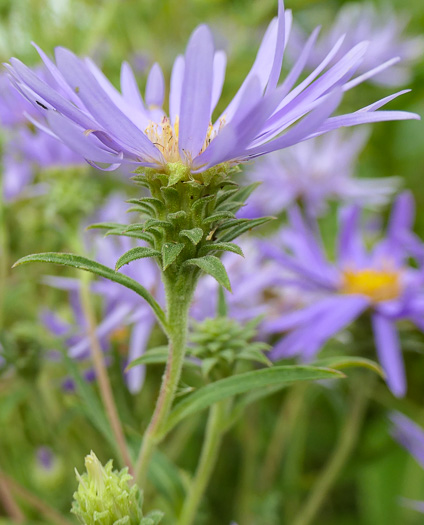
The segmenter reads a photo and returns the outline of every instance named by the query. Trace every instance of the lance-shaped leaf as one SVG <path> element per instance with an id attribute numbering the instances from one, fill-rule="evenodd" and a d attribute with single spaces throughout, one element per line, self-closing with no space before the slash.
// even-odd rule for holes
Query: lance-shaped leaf
<path id="1" fill-rule="evenodd" d="M 14 267 L 27 263 L 34 262 L 44 262 L 62 265 L 84 270 L 118 283 L 132 290 L 146 300 L 151 307 L 160 323 L 166 331 L 166 317 L 161 307 L 147 289 L 134 280 L 124 274 L 118 273 L 112 269 L 97 262 L 84 257 L 72 254 L 49 252 L 51 253 L 43 253 L 28 255 L 18 260 L 13 266 Z"/>
<path id="2" fill-rule="evenodd" d="M 179 234 L 180 237 L 185 237 L 189 239 L 195 246 L 199 243 L 203 236 L 204 231 L 200 228 L 194 228 L 192 229 L 186 230 L 182 230 Z"/>
<path id="3" fill-rule="evenodd" d="M 263 217 L 258 219 L 248 220 L 242 219 L 234 221 L 228 221 L 228 225 L 227 223 L 224 228 L 229 230 L 218 238 L 220 242 L 229 242 L 240 236 L 240 235 L 253 228 L 275 219 L 275 217 Z M 219 228 L 219 233 L 223 230 L 222 224 Z M 233 222 L 233 224 L 229 223 Z"/>
<path id="4" fill-rule="evenodd" d="M 119 236 L 124 236 L 138 239 L 143 240 L 153 245 L 154 245 L 155 239 L 154 235 L 151 233 L 140 231 L 129 231 L 126 229 L 114 229 L 116 230 L 111 230 L 107 232 L 106 236 L 112 235 Z"/>
<path id="5" fill-rule="evenodd" d="M 129 225 L 111 222 L 102 222 L 100 223 L 95 223 L 90 225 L 86 228 L 87 230 L 94 229 L 105 229 L 109 230 L 125 228 Z"/>
<path id="6" fill-rule="evenodd" d="M 328 367 L 333 369 L 358 368 L 365 368 L 373 371 L 377 374 L 384 379 L 385 375 L 383 370 L 379 364 L 369 359 L 353 356 L 336 356 L 332 357 L 321 359 L 314 363 L 315 365 L 320 366 Z"/>
<path id="7" fill-rule="evenodd" d="M 123 266 L 135 260 L 146 258 L 150 257 L 161 256 L 161 252 L 157 250 L 147 247 L 136 247 L 131 249 L 121 256 L 116 263 L 115 270 L 117 271 Z"/>
<path id="8" fill-rule="evenodd" d="M 201 249 L 201 253 L 206 253 L 212 251 L 229 251 L 237 254 L 243 257 L 244 257 L 243 251 L 242 251 L 240 247 L 233 243 L 223 242 L 220 242 L 216 243 L 212 243 L 204 245 Z"/>
<path id="9" fill-rule="evenodd" d="M 235 215 L 232 213 L 228 211 L 222 211 L 205 218 L 203 221 L 204 224 L 208 224 L 216 222 L 221 220 L 228 219 L 234 219 Z"/>
<path id="10" fill-rule="evenodd" d="M 216 403 L 240 394 L 277 385 L 281 386 L 301 381 L 311 381 L 346 377 L 341 372 L 326 368 L 322 368 L 307 366 L 279 366 L 235 375 L 215 382 L 201 388 L 188 396 L 174 407 L 170 414 L 164 429 L 164 434 L 169 432 L 175 425 L 184 419 L 198 412 L 203 410 Z"/>
<path id="11" fill-rule="evenodd" d="M 231 292 L 231 287 L 229 279 L 226 271 L 224 266 L 220 260 L 216 257 L 212 255 L 207 255 L 202 257 L 187 260 L 184 264 L 193 265 L 197 266 L 206 273 L 210 275 L 216 279 L 218 283 Z"/>
<path id="12" fill-rule="evenodd" d="M 163 270 L 166 270 L 169 266 L 169 265 L 173 263 L 181 252 L 184 247 L 184 243 L 165 243 L 162 248 L 162 256 Z"/>

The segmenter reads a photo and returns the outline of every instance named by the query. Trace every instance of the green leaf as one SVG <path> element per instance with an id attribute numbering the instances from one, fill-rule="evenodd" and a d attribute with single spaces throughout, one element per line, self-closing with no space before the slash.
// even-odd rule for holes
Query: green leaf
<path id="1" fill-rule="evenodd" d="M 143 298 L 152 308 L 157 318 L 166 331 L 167 324 L 165 315 L 162 309 L 149 291 L 136 281 L 125 275 L 117 272 L 97 262 L 84 257 L 72 254 L 49 252 L 51 253 L 43 253 L 28 255 L 18 260 L 13 267 L 32 262 L 43 262 L 63 265 L 83 270 L 118 283 L 132 290 Z"/>
<path id="2" fill-rule="evenodd" d="M 240 394 L 277 385 L 281 386 L 300 381 L 310 381 L 346 377 L 341 372 L 325 368 L 321 368 L 308 366 L 279 366 L 266 369 L 262 369 L 233 376 L 217 381 L 199 389 L 177 404 L 171 412 L 164 430 L 164 434 L 169 432 L 175 425 L 184 419 L 198 412 L 203 410 L 216 403 Z"/>
<path id="3" fill-rule="evenodd" d="M 184 243 L 165 243 L 162 248 L 162 252 L 163 270 L 166 270 L 169 266 L 169 265 L 173 263 L 184 248 Z"/>
<path id="4" fill-rule="evenodd" d="M 204 209 L 206 205 L 213 201 L 215 199 L 215 195 L 213 193 L 212 195 L 208 195 L 199 199 L 195 200 L 191 206 L 193 211 L 194 212 L 200 215 L 202 214 Z"/>
<path id="5" fill-rule="evenodd" d="M 146 232 L 142 232 L 122 230 L 110 230 L 106 235 L 124 236 L 138 239 L 143 240 L 151 244 L 154 244 L 155 239 L 153 235 L 150 233 Z"/>
<path id="6" fill-rule="evenodd" d="M 224 191 L 218 195 L 215 208 L 218 210 L 222 204 L 239 191 L 239 190 L 238 186 L 237 188 L 232 188 Z"/>
<path id="7" fill-rule="evenodd" d="M 183 230 L 179 233 L 180 237 L 185 237 L 189 239 L 195 246 L 199 243 L 203 236 L 204 231 L 200 228 L 192 228 L 194 229 L 187 230 Z"/>
<path id="8" fill-rule="evenodd" d="M 330 357 L 318 360 L 314 365 L 328 367 L 336 370 L 355 367 L 365 368 L 373 371 L 377 374 L 384 379 L 385 378 L 385 374 L 383 370 L 379 364 L 369 359 L 365 358 L 349 356 L 339 356 L 335 357 Z"/>
<path id="9" fill-rule="evenodd" d="M 185 262 L 185 264 L 194 265 L 198 266 L 202 270 L 216 279 L 218 283 L 231 292 L 231 287 L 229 279 L 226 271 L 224 266 L 220 260 L 216 257 L 211 255 L 207 255 L 199 258 L 190 259 Z"/>
<path id="10" fill-rule="evenodd" d="M 133 261 L 138 259 L 158 256 L 162 255 L 159 251 L 148 247 L 136 247 L 131 249 L 121 256 L 116 263 L 115 270 L 117 271 L 123 266 Z"/>
<path id="11" fill-rule="evenodd" d="M 155 219 L 148 219 L 144 224 L 144 230 L 147 231 L 150 229 L 159 227 L 162 228 L 169 229 L 173 228 L 173 226 L 171 222 L 167 221 L 163 221 Z"/>
<path id="12" fill-rule="evenodd" d="M 215 243 L 212 243 L 204 245 L 201 249 L 201 253 L 203 253 L 211 251 L 229 251 L 237 254 L 243 257 L 244 257 L 243 251 L 242 251 L 240 247 L 233 243 L 225 242 L 219 242 Z"/>
<path id="13" fill-rule="evenodd" d="M 270 221 L 276 219 L 273 217 L 264 217 L 256 219 L 246 221 L 242 219 L 239 221 L 243 221 L 231 228 L 231 224 L 228 225 L 229 231 L 228 231 L 218 239 L 221 242 L 228 242 L 233 240 L 245 232 L 263 224 Z M 222 226 L 218 229 L 221 230 Z M 233 221 L 234 223 L 237 221 Z"/>
<path id="14" fill-rule="evenodd" d="M 234 219 L 235 215 L 232 213 L 228 211 L 223 211 L 216 213 L 204 219 L 203 222 L 204 224 L 208 224 L 219 221 L 225 219 Z"/>
<path id="15" fill-rule="evenodd" d="M 103 222 L 99 223 L 95 223 L 90 225 L 86 228 L 87 230 L 94 229 L 108 229 L 106 230 L 112 229 L 116 229 L 125 228 L 128 226 L 123 224 L 111 222 Z"/>

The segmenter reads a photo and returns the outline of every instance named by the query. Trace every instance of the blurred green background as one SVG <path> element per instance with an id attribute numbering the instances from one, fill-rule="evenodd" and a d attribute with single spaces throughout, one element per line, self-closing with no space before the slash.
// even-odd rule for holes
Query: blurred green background
<path id="1" fill-rule="evenodd" d="M 38 306 L 47 305 L 65 311 L 67 306 L 64 294 L 40 285 L 41 275 L 53 272 L 37 266 L 12 274 L 9 264 L 26 253 L 52 250 L 77 251 L 80 246 L 80 223 L 101 204 L 110 192 L 120 190 L 130 193 L 132 189 L 109 174 L 98 174 L 88 168 L 76 174 L 70 170 L 39 175 L 40 180 L 54 180 L 50 193 L 35 201 L 19 202 L 2 210 L 3 241 L 9 255 L 2 262 L 3 330 L 18 343 L 19 374 L 0 378 L 0 468 L 66 515 L 75 485 L 73 466 L 81 468 L 84 454 L 92 447 L 103 461 L 112 455 L 110 448 L 91 425 L 74 399 L 60 393 L 52 370 L 39 371 L 43 349 L 50 343 L 38 321 Z M 93 57 L 114 82 L 118 82 L 120 64 L 124 59 L 139 68 L 139 83 L 144 86 L 148 67 L 156 60 L 163 66 L 167 81 L 175 55 L 183 51 L 189 35 L 197 24 L 205 22 L 212 27 L 216 41 L 227 50 L 229 57 L 226 82 L 218 111 L 223 108 L 239 86 L 253 61 L 264 29 L 277 11 L 276 0 L 244 1 L 240 0 L 117 0 L 111 1 L 49 0 L 0 0 L 0 59 L 5 62 L 13 55 L 28 64 L 38 64 L 36 51 L 29 44 L 33 40 L 50 54 L 58 44 Z M 205 524 L 227 525 L 234 516 L 244 516 L 239 525 L 271 525 L 288 524 L 333 446 L 349 400 L 345 386 L 326 391 L 312 385 L 305 396 L 309 401 L 292 422 L 289 431 L 292 440 L 285 453 L 284 468 L 273 491 L 260 492 L 255 483 L 255 469 L 259 469 L 276 418 L 285 395 L 271 398 L 267 405 L 252 409 L 234 434 L 227 437 L 208 498 L 214 521 L 201 521 Z M 392 441 L 387 432 L 386 409 L 396 407 L 424 422 L 423 341 L 421 337 L 417 342 L 418 351 L 408 356 L 410 394 L 406 402 L 395 401 L 381 382 L 377 388 L 358 447 L 317 521 L 316 525 L 419 525 L 424 517 L 398 504 L 400 495 L 424 500 L 424 472 Z M 424 122 L 375 124 L 369 144 L 359 160 L 358 175 L 370 177 L 400 176 L 417 199 L 417 232 L 424 238 Z M 329 28 L 343 2 L 327 0 L 287 0 L 286 5 L 307 29 L 319 24 Z M 159 368 L 151 374 L 141 400 L 134 401 L 125 391 L 117 396 L 123 419 L 133 429 L 133 419 L 151 405 L 160 374 Z M 424 60 L 415 69 L 411 93 L 391 102 L 390 109 L 410 110 L 424 115 Z M 410 16 L 408 34 L 417 35 L 424 33 L 424 5 L 422 0 L 389 0 L 393 8 Z M 389 94 L 394 90 L 366 85 L 349 94 L 343 104 L 343 108 L 358 108 Z M 59 457 L 58 470 L 51 479 L 38 472 L 34 454 L 37 447 L 48 444 Z M 205 421 L 201 420 L 180 460 L 184 467 L 193 468 Z M 149 495 L 148 508 L 165 505 L 163 496 Z M 44 521 L 40 513 L 27 508 L 33 523 Z M 260 428 L 260 441 L 254 443 L 250 436 Z M 175 475 L 170 466 L 164 465 L 164 475 Z M 387 6 L 388 0 L 375 4 Z"/>

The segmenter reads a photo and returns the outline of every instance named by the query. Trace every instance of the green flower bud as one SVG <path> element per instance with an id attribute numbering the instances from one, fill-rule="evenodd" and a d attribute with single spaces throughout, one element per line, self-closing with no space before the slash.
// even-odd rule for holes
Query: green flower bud
<path id="1" fill-rule="evenodd" d="M 202 371 L 204 375 L 217 379 L 231 375 L 236 362 L 241 360 L 248 361 L 254 361 L 269 365 L 269 361 L 263 352 L 270 349 L 268 344 L 262 342 L 252 341 L 256 335 L 258 320 L 255 319 L 243 325 L 235 320 L 223 317 L 210 318 L 198 323 L 194 323 L 193 330 L 190 336 L 191 345 L 189 352 L 196 357 L 202 360 Z"/>
<path id="2" fill-rule="evenodd" d="M 159 523 L 163 515 L 160 511 L 155 511 L 144 517 L 142 511 L 142 493 L 136 484 L 131 484 L 132 478 L 126 467 L 119 472 L 113 469 L 112 459 L 104 467 L 93 452 L 84 459 L 87 472 L 81 475 L 76 470 L 76 475 L 79 482 L 78 488 L 74 495 L 74 500 L 71 510 L 84 525 L 155 525 Z"/>

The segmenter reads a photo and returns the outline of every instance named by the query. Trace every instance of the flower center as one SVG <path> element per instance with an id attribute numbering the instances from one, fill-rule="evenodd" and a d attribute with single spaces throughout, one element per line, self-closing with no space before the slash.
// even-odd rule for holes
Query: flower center
<path id="1" fill-rule="evenodd" d="M 401 291 L 400 272 L 393 270 L 378 270 L 368 268 L 357 271 L 349 270 L 343 271 L 343 280 L 341 288 L 341 292 L 345 294 L 358 294 L 365 295 L 370 298 L 373 302 L 388 301 L 396 298 L 400 295 Z"/>
<path id="2" fill-rule="evenodd" d="M 161 123 L 151 122 L 145 131 L 146 135 L 153 144 L 159 148 L 167 163 L 173 163 L 182 160 L 186 163 L 192 161 L 187 152 L 185 160 L 180 158 L 179 147 L 179 119 L 178 115 L 173 126 L 170 120 L 168 117 L 164 116 Z M 214 130 L 212 124 L 209 125 L 204 143 L 198 155 L 202 153 L 216 136 L 225 123 L 225 119 L 221 117 L 218 130 Z"/>

